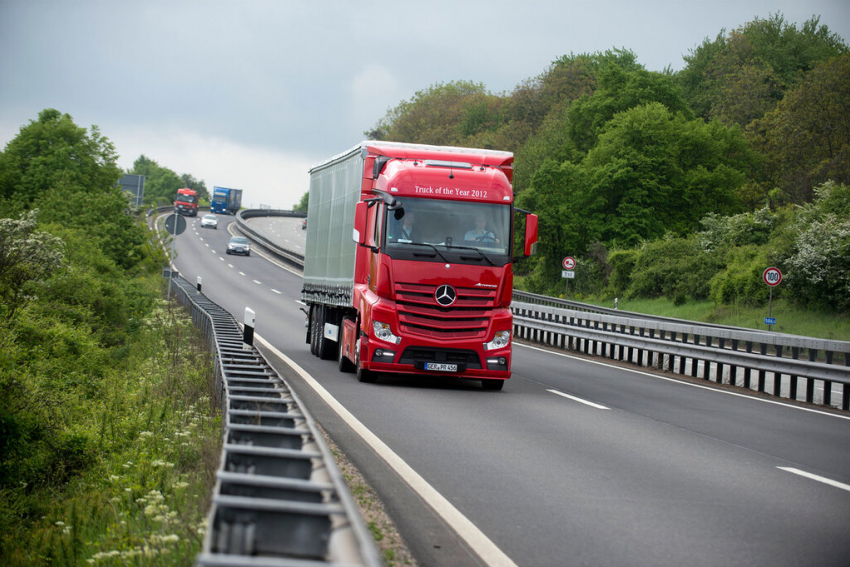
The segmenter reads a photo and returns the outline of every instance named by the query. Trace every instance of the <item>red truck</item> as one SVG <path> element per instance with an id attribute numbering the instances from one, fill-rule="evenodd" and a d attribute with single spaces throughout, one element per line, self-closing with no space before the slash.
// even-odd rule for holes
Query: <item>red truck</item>
<path id="1" fill-rule="evenodd" d="M 195 190 L 188 188 L 182 188 L 177 191 L 174 204 L 176 213 L 189 216 L 197 216 L 198 206 L 198 196 Z"/>
<path id="2" fill-rule="evenodd" d="M 311 169 L 302 300 L 308 307 L 307 341 L 313 354 L 325 359 L 337 358 L 340 371 L 355 371 L 359 381 L 374 382 L 377 373 L 410 374 L 479 379 L 487 390 L 501 390 L 511 373 L 513 246 L 517 215 L 524 220 L 523 255 L 532 255 L 537 242 L 537 216 L 513 207 L 512 153 L 490 150 L 365 141 Z"/>

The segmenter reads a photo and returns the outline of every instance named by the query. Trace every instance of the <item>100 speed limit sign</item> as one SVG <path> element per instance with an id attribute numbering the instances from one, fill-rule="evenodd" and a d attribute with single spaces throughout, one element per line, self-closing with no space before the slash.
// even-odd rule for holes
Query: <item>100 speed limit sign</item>
<path id="1" fill-rule="evenodd" d="M 769 267 L 764 271 L 763 275 L 763 279 L 766 284 L 772 287 L 778 285 L 782 279 L 782 275 L 779 269 L 775 267 Z"/>

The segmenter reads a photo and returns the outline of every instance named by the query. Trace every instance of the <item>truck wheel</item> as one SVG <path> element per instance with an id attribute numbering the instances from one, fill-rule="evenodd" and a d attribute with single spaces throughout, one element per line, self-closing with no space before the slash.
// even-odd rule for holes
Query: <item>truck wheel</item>
<path id="1" fill-rule="evenodd" d="M 342 330 L 343 330 L 346 320 L 350 320 L 350 318 L 343 318 L 340 325 L 340 340 L 338 344 L 338 367 L 340 372 L 349 373 L 355 369 L 353 364 L 351 362 L 345 355 L 345 350 L 342 336 L 343 334 Z"/>
<path id="2" fill-rule="evenodd" d="M 505 381 L 506 380 L 492 379 L 482 379 L 482 385 L 485 390 L 496 391 L 502 391 Z"/>
<path id="3" fill-rule="evenodd" d="M 318 337 L 317 326 L 318 328 L 317 321 L 318 317 L 320 308 L 315 306 L 311 309 L 310 324 L 310 343 L 311 347 L 310 350 L 313 355 L 318 356 L 318 343 L 317 339 Z"/>
<path id="4" fill-rule="evenodd" d="M 323 306 L 320 310 L 320 315 L 318 329 L 318 355 L 320 359 L 327 360 L 331 360 L 335 359 L 337 354 L 335 349 L 338 345 L 338 343 L 324 337 L 324 329 L 325 323 L 331 319 L 331 310 L 327 307 Z"/>
<path id="5" fill-rule="evenodd" d="M 372 383 L 376 381 L 376 377 L 374 373 L 368 370 L 362 368 L 360 358 L 360 349 L 361 343 L 359 337 L 355 346 L 355 360 L 356 377 L 359 382 Z"/>

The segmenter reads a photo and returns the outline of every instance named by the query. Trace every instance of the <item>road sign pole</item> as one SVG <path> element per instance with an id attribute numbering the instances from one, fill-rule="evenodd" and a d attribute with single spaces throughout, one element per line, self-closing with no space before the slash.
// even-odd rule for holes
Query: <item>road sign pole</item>
<path id="1" fill-rule="evenodd" d="M 172 237 L 171 248 L 169 260 L 169 269 L 173 270 L 174 249 L 176 237 L 175 233 Z M 171 301 L 171 293 L 172 279 L 171 275 L 169 276 L 168 293 L 167 297 L 169 302 Z"/>
<path id="2" fill-rule="evenodd" d="M 772 291 L 773 287 L 771 285 L 769 295 L 769 318 L 772 318 Z M 772 330 L 771 329 L 771 325 L 769 323 L 768 325 L 768 331 Z"/>

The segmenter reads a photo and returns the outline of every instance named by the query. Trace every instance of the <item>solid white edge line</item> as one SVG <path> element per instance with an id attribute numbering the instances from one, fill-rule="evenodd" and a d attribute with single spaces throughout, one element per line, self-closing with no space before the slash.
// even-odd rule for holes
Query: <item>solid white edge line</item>
<path id="1" fill-rule="evenodd" d="M 651 373 L 638 370 L 622 366 L 613 365 L 585 358 L 570 355 L 516 342 L 513 342 L 514 345 L 554 355 L 581 361 L 610 368 L 634 373 L 679 384 L 714 392 L 780 406 L 841 419 L 850 420 L 850 416 L 842 415 L 796 405 L 731 391 L 692 383 L 687 381 Z"/>
<path id="2" fill-rule="evenodd" d="M 445 520 L 488 566 L 497 567 L 518 567 L 515 563 L 470 521 L 455 508 L 450 502 L 428 483 L 412 468 L 354 416 L 308 373 L 296 363 L 258 335 L 254 337 L 301 376 L 305 381 L 387 464 Z"/>
<path id="3" fill-rule="evenodd" d="M 779 469 L 788 472 L 814 480 L 840 489 L 850 492 L 850 485 L 839 482 L 794 468 L 790 467 L 776 467 Z"/>
<path id="4" fill-rule="evenodd" d="M 597 409 L 606 410 L 611 409 L 605 406 L 588 401 L 581 398 L 564 393 L 554 389 L 548 389 L 547 391 L 552 393 L 572 400 L 592 407 Z"/>

